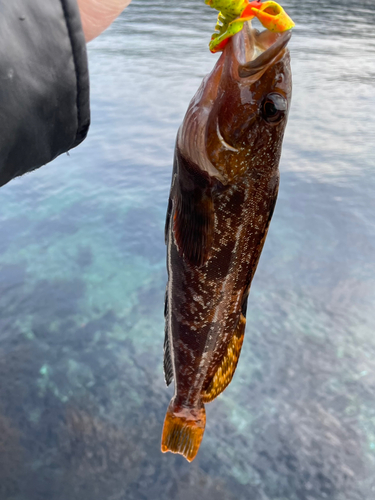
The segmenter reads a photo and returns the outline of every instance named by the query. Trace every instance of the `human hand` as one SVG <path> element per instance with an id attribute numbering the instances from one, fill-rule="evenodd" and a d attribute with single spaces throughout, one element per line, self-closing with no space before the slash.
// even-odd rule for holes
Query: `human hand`
<path id="1" fill-rule="evenodd" d="M 129 4 L 131 0 L 77 0 L 81 16 L 82 24 L 86 42 L 88 42 L 99 35 L 101 33 L 108 27 Z"/>

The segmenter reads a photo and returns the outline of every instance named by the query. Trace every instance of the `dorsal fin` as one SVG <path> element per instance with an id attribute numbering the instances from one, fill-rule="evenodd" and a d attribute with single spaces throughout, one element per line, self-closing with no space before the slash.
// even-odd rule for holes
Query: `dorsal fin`
<path id="1" fill-rule="evenodd" d="M 168 237 L 170 221 L 171 216 L 173 208 L 173 193 L 175 190 L 175 184 L 177 175 L 177 170 L 176 151 L 174 161 L 172 175 L 171 186 L 167 210 L 165 228 L 165 243 L 167 246 L 168 242 Z"/>
<path id="2" fill-rule="evenodd" d="M 164 358 L 163 362 L 164 374 L 165 381 L 167 386 L 169 386 L 173 380 L 174 376 L 173 371 L 173 367 L 170 349 L 170 346 L 168 330 L 168 290 L 166 290 L 165 297 L 164 318 L 165 316 L 165 327 L 164 350 Z"/>
<path id="3" fill-rule="evenodd" d="M 164 376 L 167 387 L 168 386 L 172 383 L 174 375 L 173 374 L 173 367 L 171 357 L 169 341 L 168 332 L 166 327 L 164 345 L 164 360 L 163 364 L 164 370 Z"/>
<path id="4" fill-rule="evenodd" d="M 198 266 L 204 265 L 209 256 L 213 238 L 214 228 L 214 209 L 212 180 L 206 172 L 200 170 L 198 166 L 190 162 L 184 158 L 176 146 L 175 164 L 176 172 L 176 177 L 171 192 L 171 196 L 173 203 L 173 232 L 176 244 L 180 253 L 188 263 Z"/>
<path id="5" fill-rule="evenodd" d="M 235 331 L 229 343 L 227 350 L 222 359 L 221 363 L 213 376 L 206 389 L 202 391 L 202 399 L 203 403 L 209 403 L 225 390 L 231 381 L 235 372 L 239 358 L 244 337 L 246 321 L 245 317 L 241 312 L 239 321 Z"/>

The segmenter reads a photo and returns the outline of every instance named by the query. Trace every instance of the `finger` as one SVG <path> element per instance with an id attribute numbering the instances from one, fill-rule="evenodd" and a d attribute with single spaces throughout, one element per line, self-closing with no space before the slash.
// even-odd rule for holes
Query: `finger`
<path id="1" fill-rule="evenodd" d="M 88 42 L 96 37 L 106 29 L 129 4 L 131 0 L 77 0 L 81 15 L 82 24 L 86 42 Z"/>

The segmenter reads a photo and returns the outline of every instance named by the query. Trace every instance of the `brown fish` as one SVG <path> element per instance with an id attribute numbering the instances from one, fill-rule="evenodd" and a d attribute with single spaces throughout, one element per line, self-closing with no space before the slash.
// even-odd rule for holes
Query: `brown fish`
<path id="1" fill-rule="evenodd" d="M 276 201 L 279 182 L 279 162 L 291 95 L 291 77 L 289 53 L 286 47 L 292 33 L 275 34 L 268 31 L 259 33 L 249 25 L 231 39 L 210 75 L 205 78 L 191 102 L 177 136 L 172 183 L 166 225 L 168 280 L 165 306 L 166 332 L 164 350 L 164 369 L 167 386 L 175 378 L 175 392 L 166 414 L 162 437 L 162 452 L 182 453 L 190 462 L 196 457 L 204 432 L 206 418 L 204 404 L 210 402 L 225 389 L 232 379 L 239 358 L 245 330 L 247 301 L 251 284 L 265 240 Z"/>

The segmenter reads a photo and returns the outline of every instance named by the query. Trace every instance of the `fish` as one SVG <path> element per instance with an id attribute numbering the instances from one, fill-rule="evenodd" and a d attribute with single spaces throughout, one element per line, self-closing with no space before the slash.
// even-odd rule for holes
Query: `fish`
<path id="1" fill-rule="evenodd" d="M 279 186 L 279 164 L 284 133 L 291 101 L 292 83 L 288 45 L 292 32 L 274 33 L 267 30 L 260 33 L 247 22 L 245 28 L 230 39 L 210 74 L 206 76 L 192 100 L 177 134 L 165 230 L 168 278 L 165 300 L 164 372 L 166 384 L 175 383 L 173 396 L 167 410 L 162 433 L 161 451 L 181 454 L 190 462 L 195 458 L 202 440 L 206 423 L 205 404 L 214 400 L 230 383 L 237 367 L 245 332 L 247 303 L 250 289 L 273 214 Z"/>

